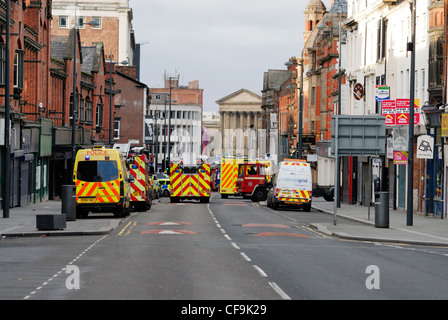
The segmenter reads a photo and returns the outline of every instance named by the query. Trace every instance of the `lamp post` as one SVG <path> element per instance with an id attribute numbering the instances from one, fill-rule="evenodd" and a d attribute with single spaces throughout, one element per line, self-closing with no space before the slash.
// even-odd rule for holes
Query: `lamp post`
<path id="1" fill-rule="evenodd" d="M 3 184 L 3 218 L 9 218 L 10 194 L 10 178 L 11 174 L 10 169 L 10 152 L 11 148 L 10 141 L 10 0 L 6 0 L 6 20 L 5 24 L 6 26 L 5 71 L 5 130 L 4 143 L 5 147 L 4 156 L 4 178 L 2 182 Z"/>
<path id="2" fill-rule="evenodd" d="M 415 35 L 416 13 L 416 0 L 413 0 L 411 10 L 412 19 L 411 32 L 411 49 L 410 84 L 410 99 L 409 122 L 408 161 L 408 173 L 407 206 L 407 226 L 413 226 L 413 178 L 414 148 L 413 144 L 414 128 L 414 105 L 415 83 Z"/>

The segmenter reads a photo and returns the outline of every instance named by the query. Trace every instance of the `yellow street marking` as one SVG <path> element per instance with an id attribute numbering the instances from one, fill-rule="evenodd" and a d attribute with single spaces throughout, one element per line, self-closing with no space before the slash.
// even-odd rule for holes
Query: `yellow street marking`
<path id="1" fill-rule="evenodd" d="M 136 225 L 138 223 L 130 221 L 132 222 L 129 222 L 118 234 L 118 236 L 125 235 L 126 235 L 130 234 L 132 227 Z M 125 232 L 127 233 L 124 233 L 125 231 L 128 227 L 131 227 Z"/>

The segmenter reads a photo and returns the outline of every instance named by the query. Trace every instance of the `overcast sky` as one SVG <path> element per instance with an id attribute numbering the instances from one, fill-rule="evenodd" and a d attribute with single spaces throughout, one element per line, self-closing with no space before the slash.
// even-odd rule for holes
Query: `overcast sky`
<path id="1" fill-rule="evenodd" d="M 199 80 L 199 85 L 204 91 L 204 111 L 218 111 L 219 107 L 215 101 L 243 88 L 261 93 L 263 81 L 263 73 L 269 69 L 286 69 L 284 64 L 292 56 L 299 56 L 302 48 L 304 24 L 304 9 L 310 0 L 130 0 L 130 6 L 133 10 L 133 26 L 135 33 L 136 42 L 141 43 L 141 58 L 140 81 L 151 87 L 163 87 L 163 75 L 165 70 L 168 76 L 174 76 L 176 70 L 180 69 L 180 85 L 187 85 L 189 81 Z M 322 0 L 329 10 L 331 0 Z"/>

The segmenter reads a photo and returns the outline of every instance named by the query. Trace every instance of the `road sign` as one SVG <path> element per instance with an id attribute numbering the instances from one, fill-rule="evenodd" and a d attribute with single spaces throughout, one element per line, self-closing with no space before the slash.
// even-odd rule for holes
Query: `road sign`
<path id="1" fill-rule="evenodd" d="M 384 116 L 375 115 L 357 116 L 338 115 L 332 117 L 331 145 L 332 153 L 339 156 L 354 156 L 358 155 L 363 156 L 376 156 L 385 154 L 386 137 L 385 120 Z"/>

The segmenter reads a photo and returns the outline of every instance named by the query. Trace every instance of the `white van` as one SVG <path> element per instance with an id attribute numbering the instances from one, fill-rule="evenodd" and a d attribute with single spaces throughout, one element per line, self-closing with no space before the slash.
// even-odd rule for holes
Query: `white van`
<path id="1" fill-rule="evenodd" d="M 312 180 L 310 164 L 303 160 L 292 160 L 281 161 L 278 171 L 273 180 L 273 187 L 269 192 L 267 200 L 267 206 L 276 209 L 281 205 L 291 205 L 303 207 L 303 210 L 308 212 L 311 210 L 312 192 Z"/>

